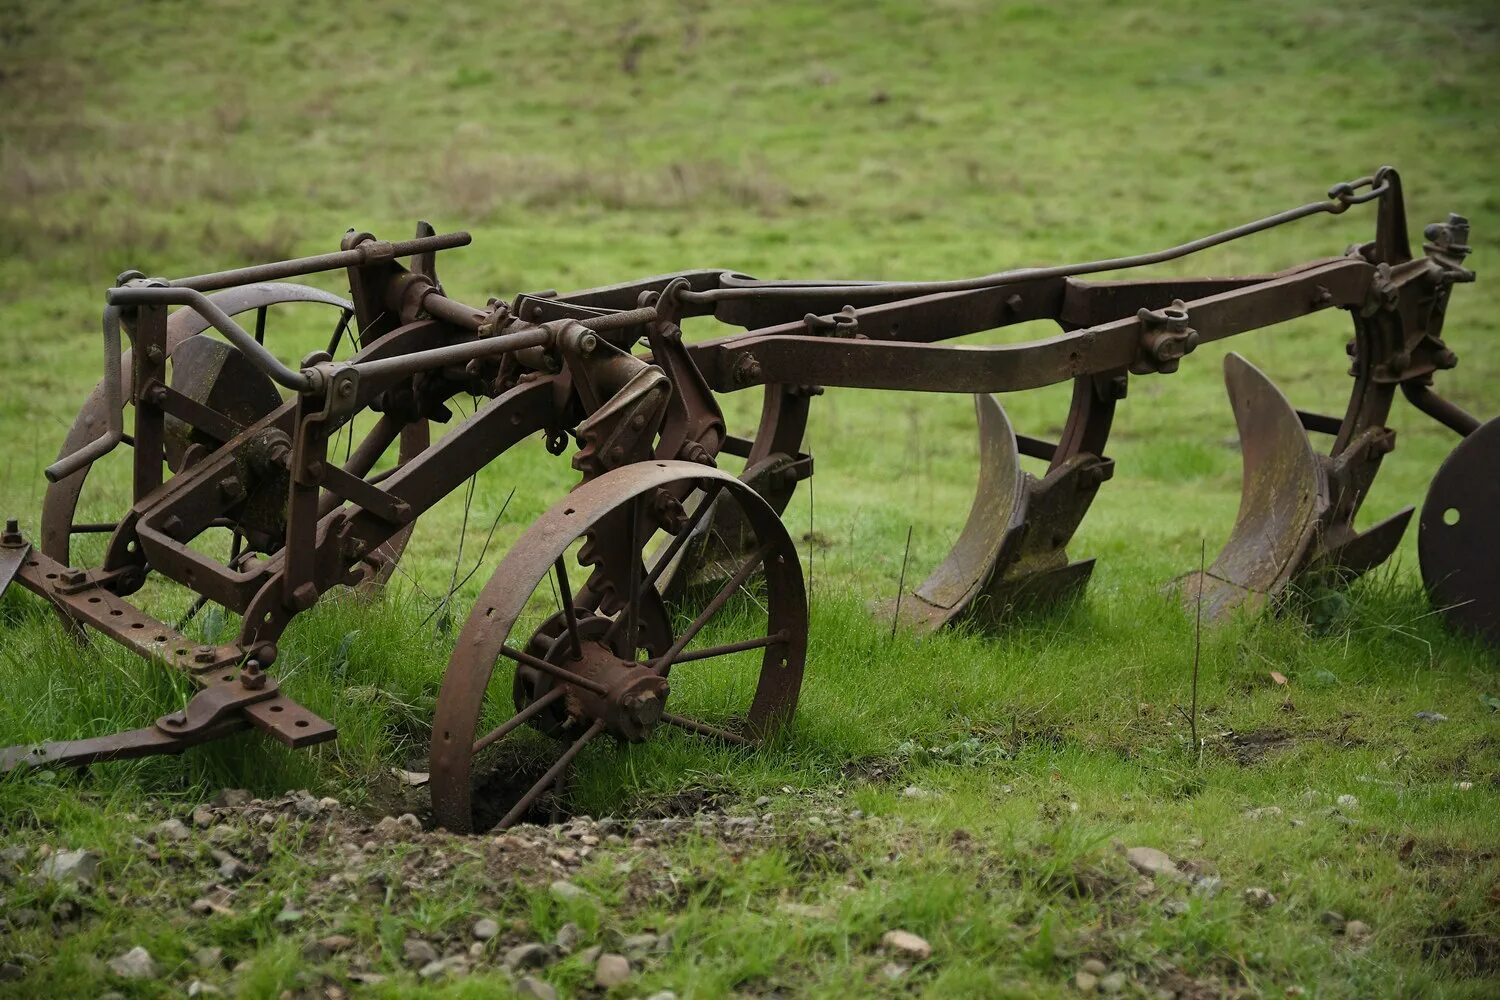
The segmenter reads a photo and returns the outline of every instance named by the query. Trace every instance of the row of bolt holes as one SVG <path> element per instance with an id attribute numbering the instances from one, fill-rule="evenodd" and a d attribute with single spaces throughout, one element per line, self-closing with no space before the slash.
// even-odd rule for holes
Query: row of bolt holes
<path id="1" fill-rule="evenodd" d="M 282 704 L 270 704 L 267 709 L 274 713 L 280 713 L 285 710 Z M 297 719 L 293 724 L 298 728 L 307 728 L 310 724 L 306 719 Z M 125 613 L 122 609 L 110 609 L 110 616 L 123 617 Z M 131 622 L 131 629 L 142 629 L 146 626 L 142 621 Z M 166 641 L 166 635 L 156 635 L 152 641 L 156 643 L 162 643 Z M 87 599 L 92 604 L 101 603 L 103 599 L 98 596 L 92 596 Z M 174 652 L 179 656 L 185 656 L 188 652 L 185 647 L 179 647 Z M 234 675 L 227 674 L 220 677 L 225 683 L 234 680 Z M 46 573 L 46 579 L 53 580 L 58 579 L 58 573 Z M 33 567 L 40 566 L 39 562 L 35 560 L 29 560 L 28 565 Z"/>

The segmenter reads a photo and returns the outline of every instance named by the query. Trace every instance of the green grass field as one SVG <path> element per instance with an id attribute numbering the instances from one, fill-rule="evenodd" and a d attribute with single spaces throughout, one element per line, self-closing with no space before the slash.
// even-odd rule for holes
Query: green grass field
<path id="1" fill-rule="evenodd" d="M 334 892 L 338 831 L 287 819 L 252 833 L 263 852 L 227 916 L 189 912 L 217 863 L 197 841 L 146 851 L 149 827 L 237 786 L 267 797 L 302 788 L 370 815 L 398 798 L 389 770 L 422 765 L 435 695 L 456 633 L 432 613 L 463 543 L 465 573 L 500 517 L 482 567 L 452 601 L 457 624 L 505 549 L 577 476 L 531 441 L 480 474 L 468 518 L 458 495 L 421 521 L 401 574 L 380 600 L 331 599 L 293 624 L 278 669 L 289 693 L 340 726 L 338 743 L 296 754 L 249 736 L 167 758 L 0 780 L 0 964 L 1 996 L 181 995 L 195 979 L 237 996 L 507 995 L 494 946 L 460 976 L 418 978 L 402 955 L 404 935 L 454 941 L 484 915 L 505 926 L 492 946 L 547 940 L 569 919 L 594 938 L 670 929 L 670 942 L 610 996 L 1071 996 L 1097 959 L 1127 996 L 1494 996 L 1500 984 L 1500 656 L 1443 631 L 1420 590 L 1413 528 L 1393 562 L 1308 617 L 1241 619 L 1203 634 L 1199 756 L 1185 733 L 1194 623 L 1160 587 L 1226 539 L 1239 499 L 1239 456 L 1219 363 L 1231 347 L 1265 369 L 1300 407 L 1342 412 L 1348 319 L 1324 315 L 1201 348 L 1172 376 L 1134 379 L 1110 445 L 1117 467 L 1069 550 L 1100 561 L 1083 600 L 994 635 L 892 636 L 864 602 L 894 595 L 909 527 L 913 579 L 938 561 L 966 515 L 976 459 L 970 399 L 833 390 L 815 402 L 808 444 L 819 470 L 785 515 L 814 577 L 809 663 L 796 725 L 785 745 L 747 756 L 672 731 L 628 751 L 600 744 L 584 752 L 563 806 L 569 813 L 632 818 L 713 809 L 775 814 L 775 834 L 743 842 L 697 833 L 599 846 L 572 874 L 594 898 L 557 901 L 546 873 L 493 864 L 493 838 L 416 837 L 363 852 L 391 877 L 377 893 Z M 126 267 L 172 276 L 333 249 L 349 226 L 403 239 L 419 218 L 474 233 L 474 246 L 439 256 L 445 287 L 466 302 L 712 265 L 769 277 L 945 278 L 1155 249 L 1297 204 L 1388 162 L 1402 169 L 1413 232 L 1454 210 L 1471 218 L 1477 284 L 1456 289 L 1444 334 L 1462 360 L 1438 388 L 1485 417 L 1500 410 L 1500 285 L 1488 276 L 1500 244 L 1500 18 L 1483 2 L 1076 3 L 558 4 L 261 3 L 0 3 L 0 511 L 36 531 L 47 465 L 98 373 L 101 294 Z M 136 727 L 181 704 L 185 687 L 102 641 L 77 646 L 29 593 L 0 602 L 0 744 Z M 1250 273 L 1335 254 L 1374 233 L 1372 213 L 1302 222 L 1162 269 L 1163 273 Z M 1420 500 L 1454 436 L 1397 402 L 1398 445 L 1363 510 L 1369 522 Z M 77 847 L 102 855 L 101 883 L 92 889 L 34 881 L 43 854 Z M 1018 432 L 1054 434 L 1066 411 L 1066 388 L 1003 399 Z M 1154 846 L 1221 891 L 1132 875 L 1121 849 Z M 534 973 L 566 995 L 604 995 L 576 955 Z M 880 937 L 898 927 L 925 937 L 932 957 L 890 970 Z M 105 964 L 137 944 L 152 951 L 159 975 L 124 981 Z M 125 478 L 114 473 L 84 503 L 87 520 L 113 518 Z M 327 333 L 310 318 L 272 342 L 291 361 Z M 304 954 L 306 940 L 339 931 L 355 943 L 334 956 Z M 742 434 L 759 397 L 724 400 Z M 1365 922 L 1368 934 L 1335 932 L 1325 912 Z M 193 625 L 207 639 L 232 626 L 212 614 Z M 213 945 L 231 960 L 205 969 L 192 956 Z M 359 986 L 350 954 L 386 980 Z M 168 613 L 187 599 L 164 590 L 151 595 Z M 400 874 L 446 855 L 414 884 Z"/>

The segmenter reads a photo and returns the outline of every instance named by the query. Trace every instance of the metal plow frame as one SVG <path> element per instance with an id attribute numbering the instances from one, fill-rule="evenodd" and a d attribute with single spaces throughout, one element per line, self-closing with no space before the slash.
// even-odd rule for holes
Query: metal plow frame
<path id="1" fill-rule="evenodd" d="M 808 615 L 793 543 L 777 518 L 813 465 L 801 448 L 812 400 L 827 386 L 974 394 L 980 433 L 979 485 L 967 521 L 947 557 L 924 582 L 876 612 L 925 630 L 964 620 L 997 627 L 1017 610 L 1079 592 L 1094 566 L 1066 549 L 1098 490 L 1115 472 L 1105 442 L 1131 377 L 1171 374 L 1198 345 L 1336 308 L 1353 317 L 1351 400 L 1342 416 L 1298 411 L 1249 361 L 1230 353 L 1224 371 L 1242 442 L 1245 490 L 1232 534 L 1201 582 L 1209 613 L 1267 604 L 1308 581 L 1342 583 L 1386 559 L 1405 531 L 1409 508 L 1361 532 L 1353 522 L 1395 434 L 1385 425 L 1396 391 L 1467 439 L 1440 472 L 1422 522 L 1423 578 L 1457 625 L 1496 634 L 1493 499 L 1472 484 L 1500 452 L 1496 433 L 1431 390 L 1433 374 L 1457 363 L 1440 336 L 1451 286 L 1467 281 L 1468 225 L 1459 215 L 1427 228 L 1422 255 L 1411 255 L 1398 174 L 1385 167 L 1303 206 L 1155 253 L 939 282 L 765 281 L 714 268 L 567 293 L 523 294 L 476 309 L 448 296 L 436 276 L 436 255 L 471 242 L 420 223 L 415 239 L 392 244 L 351 230 L 336 253 L 168 281 L 127 271 L 110 291 L 103 319 L 106 370 L 50 469 L 40 551 L 10 522 L 0 541 L 0 585 L 15 581 L 49 601 L 74 628 L 90 627 L 192 678 L 202 689 L 184 709 L 131 732 L 4 751 L 0 765 L 73 764 L 178 750 L 253 725 L 294 747 L 334 737 L 333 727 L 284 696 L 271 675 L 286 625 L 331 589 L 386 580 L 418 518 L 510 447 L 538 435 L 554 455 L 570 451 L 582 481 L 504 559 L 460 638 L 439 698 L 431 764 L 438 817 L 451 828 L 472 826 L 474 761 L 522 724 L 564 739 L 566 750 L 500 819 L 514 823 L 597 735 L 638 743 L 664 723 L 740 745 L 771 737 L 791 718 L 801 681 Z M 1091 281 L 1083 276 L 1161 263 L 1294 221 L 1375 203 L 1374 240 L 1270 275 Z M 739 721 L 709 722 L 667 712 L 672 666 L 762 649 L 757 694 Z M 155 573 L 240 616 L 239 635 L 221 646 L 196 645 L 127 601 Z M 266 310 L 300 300 L 338 307 L 341 317 L 327 348 L 290 368 L 264 344 Z M 132 503 L 115 521 L 85 525 L 75 520 L 84 479 L 96 462 L 125 445 L 131 453 Z M 994 394 L 1072 382 L 1071 407 L 1057 442 L 1017 435 Z M 750 581 L 765 587 L 765 627 L 726 641 L 712 622 Z M 486 734 L 474 735 L 498 659 L 514 660 L 514 718 Z M 729 434 L 715 395 L 763 388 L 762 420 L 750 439 Z M 1050 338 L 997 347 L 942 342 L 1039 318 L 1062 328 Z M 538 575 L 558 591 L 558 612 L 531 635 L 509 635 Z M 110 536 L 100 566 L 70 567 L 71 539 L 82 531 Z M 365 410 L 380 414 L 341 464 L 329 450 L 332 437 Z M 348 274 L 349 302 L 284 279 L 337 269 Z M 462 392 L 483 402 L 435 442 L 427 427 L 453 418 L 447 402 Z M 682 324 L 706 316 L 744 332 L 688 343 Z M 231 556 L 216 560 L 190 544 L 213 527 L 233 532 Z M 745 460 L 738 479 L 714 468 L 722 455 Z M 563 555 L 574 551 L 585 576 L 569 581 Z M 335 361 L 352 316 L 354 354 Z M 679 631 L 667 603 L 685 608 L 693 622 Z M 1047 463 L 1040 476 L 1021 469 L 1023 456 Z M 1332 439 L 1326 453 L 1313 447 L 1309 433 Z M 253 334 L 234 318 L 255 310 Z"/>

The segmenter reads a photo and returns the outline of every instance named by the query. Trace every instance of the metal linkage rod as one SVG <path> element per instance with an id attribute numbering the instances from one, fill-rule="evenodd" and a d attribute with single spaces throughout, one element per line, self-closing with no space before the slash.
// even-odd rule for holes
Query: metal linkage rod
<path id="1" fill-rule="evenodd" d="M 866 290 L 888 298 L 985 289 L 1018 281 L 1078 276 L 1163 263 L 1317 214 L 1341 214 L 1351 206 L 1377 199 L 1391 189 L 1383 168 L 1374 175 L 1332 186 L 1327 200 L 1313 202 L 1163 250 L 1143 254 L 1041 268 L 1020 268 L 967 279 L 943 281 L 890 282 L 804 282 L 751 281 L 725 276 L 733 284 L 701 291 L 683 290 L 677 293 L 680 301 L 691 304 L 709 304 L 735 299 L 803 298 L 811 291 L 842 288 L 853 294 Z M 1361 194 L 1355 193 L 1366 186 L 1371 189 Z"/>
<path id="2" fill-rule="evenodd" d="M 129 286 L 109 289 L 106 296 L 108 304 L 115 307 L 148 304 L 184 305 L 190 307 L 221 333 L 258 368 L 279 384 L 296 392 L 305 392 L 314 387 L 313 379 L 306 373 L 292 369 L 285 365 L 251 334 L 241 327 L 210 298 L 195 288 L 184 286 Z"/>
<path id="3" fill-rule="evenodd" d="M 341 269 L 370 263 L 380 260 L 414 256 L 469 245 L 472 239 L 468 232 L 456 232 L 396 242 L 368 240 L 352 249 L 171 280 L 170 286 L 206 292 L 246 284 Z"/>

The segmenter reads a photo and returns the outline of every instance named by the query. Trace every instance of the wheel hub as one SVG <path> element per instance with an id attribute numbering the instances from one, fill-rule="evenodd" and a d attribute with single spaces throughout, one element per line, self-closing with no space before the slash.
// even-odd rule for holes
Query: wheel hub
<path id="1" fill-rule="evenodd" d="M 621 658 L 601 641 L 584 641 L 581 658 L 574 660 L 565 652 L 562 662 L 580 675 L 602 685 L 605 693 L 589 690 L 579 685 L 569 685 L 568 705 L 571 713 L 586 720 L 602 720 L 613 735 L 624 742 L 643 742 L 661 719 L 669 689 L 669 681 L 646 665 Z"/>

